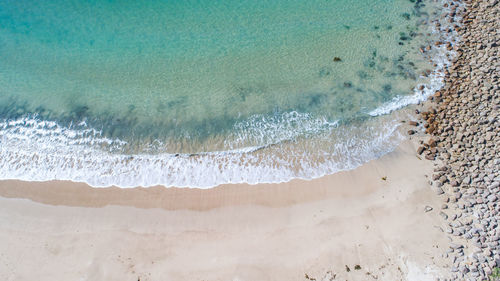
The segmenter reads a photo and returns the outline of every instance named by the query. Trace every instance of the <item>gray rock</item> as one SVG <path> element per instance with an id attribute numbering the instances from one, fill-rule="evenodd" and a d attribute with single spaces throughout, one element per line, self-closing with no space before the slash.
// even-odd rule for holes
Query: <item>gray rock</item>
<path id="1" fill-rule="evenodd" d="M 442 188 L 440 187 L 436 187 L 436 193 L 437 195 L 441 195 L 445 193 L 444 192 Z"/>
<path id="2" fill-rule="evenodd" d="M 470 176 L 466 176 L 462 182 L 463 184 L 468 185 L 471 183 L 471 179 Z"/>
<path id="3" fill-rule="evenodd" d="M 443 217 L 444 220 L 447 220 L 448 219 L 448 215 L 446 213 L 442 212 L 438 213 Z"/>
<path id="4" fill-rule="evenodd" d="M 497 197 L 493 194 L 492 194 L 488 196 L 487 195 L 487 199 L 490 203 L 495 202 L 497 201 Z"/>

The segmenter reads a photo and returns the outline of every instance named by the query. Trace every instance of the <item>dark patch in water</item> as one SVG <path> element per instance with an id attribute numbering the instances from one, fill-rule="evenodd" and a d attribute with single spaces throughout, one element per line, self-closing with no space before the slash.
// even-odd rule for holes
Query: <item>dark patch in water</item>
<path id="1" fill-rule="evenodd" d="M 363 71 L 358 71 L 357 74 L 359 78 L 363 80 L 367 80 L 367 79 L 371 78 L 369 74 L 367 72 Z"/>
<path id="2" fill-rule="evenodd" d="M 326 77 L 332 74 L 333 70 L 331 67 L 327 66 L 323 67 L 322 67 L 319 72 L 319 77 L 322 78 Z"/>
<path id="3" fill-rule="evenodd" d="M 379 56 L 379 60 L 382 62 L 385 62 L 383 63 L 389 62 L 389 58 L 384 56 Z"/>
<path id="4" fill-rule="evenodd" d="M 322 101 L 326 99 L 326 95 L 324 94 L 315 94 L 309 97 L 309 101 L 308 106 L 311 107 L 315 107 L 319 106 L 322 102 Z"/>
<path id="5" fill-rule="evenodd" d="M 354 112 L 353 111 L 354 106 L 353 103 L 353 99 L 346 93 L 348 92 L 342 92 L 335 95 L 333 104 L 334 110 L 334 112 L 342 113 L 340 114 L 345 118 L 351 118 Z"/>
<path id="6" fill-rule="evenodd" d="M 310 111 L 314 111 L 323 105 L 328 99 L 328 95 L 324 93 L 314 93 L 306 96 L 301 99 L 301 101 L 296 107 L 299 111 L 310 112 Z"/>
<path id="7" fill-rule="evenodd" d="M 185 96 L 181 96 L 183 97 L 179 97 L 174 100 L 167 102 L 166 107 L 167 105 L 168 109 L 177 109 L 183 106 L 184 106 L 187 101 L 188 98 Z"/>
<path id="8" fill-rule="evenodd" d="M 408 37 L 406 33 L 402 32 L 400 32 L 400 38 L 399 38 L 401 41 L 405 41 L 410 40 L 410 39 L 409 35 Z"/>
<path id="9" fill-rule="evenodd" d="M 384 77 L 389 77 L 387 78 L 392 77 L 398 76 L 397 75 L 397 73 L 389 71 L 388 71 L 384 73 Z"/>
<path id="10" fill-rule="evenodd" d="M 85 105 L 76 105 L 72 110 L 73 119 L 74 118 L 78 120 L 82 120 L 83 119 L 88 115 L 89 107 Z"/>
<path id="11" fill-rule="evenodd" d="M 388 92 L 390 92 L 392 89 L 392 85 L 388 84 L 384 84 L 382 88 L 383 88 L 383 91 Z"/>

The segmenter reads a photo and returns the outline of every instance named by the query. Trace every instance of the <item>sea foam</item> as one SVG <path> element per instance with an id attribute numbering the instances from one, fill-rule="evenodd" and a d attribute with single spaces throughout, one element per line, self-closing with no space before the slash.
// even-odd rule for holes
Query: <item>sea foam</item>
<path id="1" fill-rule="evenodd" d="M 66 126 L 34 116 L 25 116 L 14 120 L 8 119 L 0 121 L 0 179 L 18 179 L 30 181 L 67 180 L 86 183 L 95 187 L 117 186 L 126 187 L 162 185 L 166 186 L 207 188 L 226 183 L 280 183 L 296 178 L 311 179 L 345 170 L 352 169 L 392 151 L 405 137 L 399 133 L 400 122 L 390 113 L 405 106 L 423 101 L 443 86 L 444 70 L 453 54 L 443 46 L 434 48 L 432 60 L 438 66 L 430 75 L 428 84 L 416 87 L 413 95 L 398 97 L 367 113 L 373 118 L 354 125 L 342 124 L 306 113 L 294 112 L 281 113 L 271 117 L 255 115 L 234 125 L 233 132 L 224 143 L 225 149 L 221 151 L 210 151 L 193 154 L 151 153 L 126 153 L 127 141 L 104 137 L 102 132 L 83 123 Z M 443 25 L 439 31 L 443 41 L 456 43 L 459 38 L 442 32 L 447 26 Z"/>
<path id="2" fill-rule="evenodd" d="M 124 154 L 119 151 L 127 143 L 117 139 L 104 138 L 96 129 L 82 127 L 76 128 L 63 127 L 54 122 L 39 120 L 35 117 L 28 117 L 0 122 L 0 167 L 2 179 L 17 179 L 33 181 L 68 180 L 87 183 L 95 187 L 114 186 L 127 187 L 160 185 L 169 186 L 207 188 L 226 183 L 276 183 L 288 181 L 294 178 L 312 179 L 343 170 L 351 169 L 392 150 L 403 137 L 396 131 L 400 123 L 395 121 L 383 122 L 369 122 L 357 130 L 363 130 L 364 138 L 353 138 L 351 128 L 328 124 L 323 119 L 313 119 L 307 114 L 291 113 L 303 121 L 302 125 L 305 129 L 300 137 L 296 134 L 292 138 L 302 138 L 304 133 L 324 131 L 323 138 L 312 140 L 289 139 L 293 144 L 281 143 L 262 149 L 254 148 L 192 154 L 171 154 L 167 153 L 147 154 Z M 276 126 L 275 120 L 269 121 L 255 116 L 245 124 L 256 136 L 267 134 L 270 127 Z M 285 125 L 281 137 L 274 138 L 273 143 L 283 140 L 289 130 Z M 334 144 L 326 140 L 332 137 L 336 139 Z M 330 126 L 327 132 L 325 126 Z"/>

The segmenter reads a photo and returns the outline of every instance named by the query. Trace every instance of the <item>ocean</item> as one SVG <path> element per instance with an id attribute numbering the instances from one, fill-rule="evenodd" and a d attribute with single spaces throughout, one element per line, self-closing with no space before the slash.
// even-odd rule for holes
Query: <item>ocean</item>
<path id="1" fill-rule="evenodd" d="M 442 38 L 430 22 L 439 18 L 442 2 L 414 0 L 243 0 L 199 1 L 63 0 L 44 1 L 22 0 L 2 0 L 0 4 L 0 179 L 17 179 L 33 181 L 66 180 L 85 182 L 96 187 L 116 185 L 122 187 L 163 185 L 168 186 L 207 188 L 226 183 L 259 183 L 284 182 L 296 178 L 310 179 L 353 168 L 393 150 L 405 137 L 399 130 L 401 123 L 393 111 L 424 100 L 443 84 L 437 71 L 447 63 L 442 47 L 422 53 L 421 49 Z"/>

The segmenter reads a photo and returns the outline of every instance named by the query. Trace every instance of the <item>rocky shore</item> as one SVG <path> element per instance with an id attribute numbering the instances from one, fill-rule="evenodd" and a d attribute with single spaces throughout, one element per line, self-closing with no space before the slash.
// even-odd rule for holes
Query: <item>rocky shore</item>
<path id="1" fill-rule="evenodd" d="M 450 9 L 449 22 L 452 28 L 446 32 L 457 32 L 461 42 L 455 45 L 449 44 L 447 48 L 456 52 L 452 65 L 445 70 L 445 86 L 439 91 L 424 105 L 426 111 L 416 112 L 423 121 L 423 129 L 430 136 L 416 152 L 425 159 L 434 161 L 435 168 L 433 174 L 429 175 L 432 187 L 443 200 L 441 210 L 433 210 L 428 206 L 424 211 L 437 211 L 445 221 L 442 231 L 449 237 L 450 243 L 443 255 L 450 260 L 451 280 L 486 280 L 499 272 L 500 263 L 500 138 L 500 0 L 466 0 L 447 3 Z M 452 21 L 457 15 L 461 19 L 457 22 Z M 417 122 L 411 124 L 418 126 Z"/>

